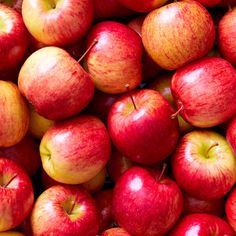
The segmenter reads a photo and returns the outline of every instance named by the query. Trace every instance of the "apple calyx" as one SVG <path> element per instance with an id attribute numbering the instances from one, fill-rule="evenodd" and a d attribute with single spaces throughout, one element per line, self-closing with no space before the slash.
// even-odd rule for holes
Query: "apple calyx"
<path id="1" fill-rule="evenodd" d="M 160 183 L 162 180 L 162 179 L 167 167 L 167 163 L 163 163 L 162 169 L 159 177 L 158 180 Z"/>
<path id="2" fill-rule="evenodd" d="M 127 84 L 125 85 L 127 92 L 128 92 L 130 97 L 133 105 L 135 109 L 136 110 L 137 110 L 137 106 L 136 105 L 133 97 L 129 92 L 130 92 L 130 88 L 129 84 Z"/>
<path id="3" fill-rule="evenodd" d="M 183 109 L 183 107 L 184 109 L 183 104 L 181 104 L 180 108 L 174 113 L 171 115 L 171 119 L 176 119 L 179 114 Z"/>
<path id="4" fill-rule="evenodd" d="M 90 46 L 88 48 L 78 60 L 78 63 L 80 63 L 87 54 L 98 42 L 97 38 L 96 40 L 95 38 L 94 40 Z"/>
<path id="5" fill-rule="evenodd" d="M 209 155 L 208 155 L 211 149 L 219 145 L 220 144 L 216 142 L 214 143 L 207 149 L 206 154 L 207 158 L 209 158 Z"/>

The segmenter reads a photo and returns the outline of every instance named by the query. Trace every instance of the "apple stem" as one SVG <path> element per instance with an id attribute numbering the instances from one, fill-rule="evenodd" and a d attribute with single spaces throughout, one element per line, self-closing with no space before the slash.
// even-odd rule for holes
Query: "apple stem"
<path id="1" fill-rule="evenodd" d="M 76 201 L 74 199 L 72 205 L 72 206 L 68 212 L 68 214 L 69 216 L 72 212 L 75 206 Z"/>
<path id="2" fill-rule="evenodd" d="M 137 109 L 133 96 L 130 94 L 129 94 L 132 102 L 135 109 L 136 111 Z M 128 92 L 130 92 L 129 85 L 130 84 L 126 84 L 125 86 Z"/>
<path id="3" fill-rule="evenodd" d="M 212 148 L 213 148 L 219 145 L 217 142 L 213 143 L 207 150 L 207 157 L 209 152 Z"/>
<path id="4" fill-rule="evenodd" d="M 159 183 L 160 182 L 164 174 L 167 167 L 167 165 L 168 164 L 164 163 L 163 164 L 162 170 L 158 179 Z"/>
<path id="5" fill-rule="evenodd" d="M 79 64 L 82 60 L 87 54 L 95 45 L 95 43 L 96 45 L 98 41 L 96 38 L 93 42 L 84 53 L 79 59 L 78 62 Z"/>
<path id="6" fill-rule="evenodd" d="M 180 108 L 174 113 L 171 115 L 171 119 L 175 119 L 179 114 L 182 109 L 183 111 L 183 104 L 181 104 Z"/>
<path id="7" fill-rule="evenodd" d="M 5 188 L 17 177 L 17 176 L 18 175 L 14 175 L 7 183 L 2 186 Z"/>

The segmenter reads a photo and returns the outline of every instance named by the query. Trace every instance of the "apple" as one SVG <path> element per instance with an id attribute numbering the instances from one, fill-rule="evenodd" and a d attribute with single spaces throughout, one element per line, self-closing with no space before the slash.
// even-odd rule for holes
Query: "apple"
<path id="1" fill-rule="evenodd" d="M 95 202 L 99 212 L 99 217 L 100 221 L 99 232 L 102 232 L 111 227 L 114 222 L 114 220 L 112 212 L 112 203 L 113 193 L 113 189 L 105 189 L 98 192 L 94 195 Z"/>
<path id="2" fill-rule="evenodd" d="M 39 146 L 32 137 L 30 137 L 27 133 L 20 142 L 12 146 L 8 147 L 0 147 L 0 156 L 3 156 L 12 160 L 19 164 L 26 171 L 29 176 L 31 176 L 35 175 L 41 163 L 39 151 Z"/>
<path id="3" fill-rule="evenodd" d="M 46 132 L 41 140 L 40 147 L 40 152 L 43 168 L 50 177 L 59 182 L 67 184 L 81 184 L 88 181 L 99 173 L 105 166 L 109 158 L 111 146 L 109 136 L 104 124 L 98 118 L 87 115 L 81 115 L 76 117 L 59 122 L 52 127 Z"/>
<path id="4" fill-rule="evenodd" d="M 48 0 L 44 1 L 36 0 L 23 0 L 22 7 L 22 16 L 25 24 L 27 28 L 31 35 L 39 41 L 47 45 L 58 46 L 63 46 L 71 44 L 75 42 L 86 34 L 92 24 L 94 11 L 93 6 L 92 0 L 70 0 L 54 1 Z"/>
<path id="5" fill-rule="evenodd" d="M 183 203 L 184 201 L 183 208 L 183 214 L 185 215 L 195 213 L 206 213 L 215 215 L 219 216 L 223 216 L 224 215 L 225 207 L 225 203 L 224 198 L 215 199 L 205 200 L 200 199 L 193 197 L 190 195 L 186 193 L 184 193 L 183 196 Z"/>
<path id="6" fill-rule="evenodd" d="M 32 211 L 31 216 L 31 222 L 33 234 L 34 236 L 53 235 L 62 236 L 73 235 L 94 236 L 98 233 L 99 224 L 98 211 L 93 198 L 82 187 L 56 185 L 44 191 L 40 195 L 37 199 Z"/>
<path id="7" fill-rule="evenodd" d="M 206 7 L 214 7 L 218 5 L 222 0 L 196 0 Z"/>
<path id="8" fill-rule="evenodd" d="M 231 146 L 235 154 L 236 154 L 236 114 L 232 119 L 228 121 L 226 127 L 225 126 L 226 136 L 227 140 Z"/>
<path id="9" fill-rule="evenodd" d="M 126 86 L 128 83 L 130 90 L 131 90 L 137 87 L 140 83 L 142 79 L 142 58 L 143 48 L 141 38 L 136 32 L 126 25 L 113 21 L 103 21 L 93 26 L 90 31 L 87 38 L 87 48 L 96 40 L 98 41 L 91 50 L 87 54 L 85 58 L 86 67 L 94 82 L 96 88 L 102 92 L 114 94 L 126 92 L 127 90 Z"/>
<path id="10" fill-rule="evenodd" d="M 3 4 L 10 7 L 15 10 L 21 14 L 22 6 L 22 4 L 23 0 L 2 0 L 1 3 L 2 4 Z"/>
<path id="11" fill-rule="evenodd" d="M 72 116 L 78 113 L 88 105 L 92 98 L 94 93 L 94 85 L 88 73 L 85 72 L 78 62 L 74 59 L 64 50 L 58 47 L 49 46 L 40 49 L 30 55 L 21 68 L 18 79 L 18 86 L 21 92 L 33 106 L 36 112 L 47 119 L 54 120 L 64 119 Z"/>
<path id="12" fill-rule="evenodd" d="M 235 28 L 236 24 L 236 9 L 234 6 L 234 8 L 226 13 L 221 19 L 218 26 L 218 44 L 219 50 L 222 56 L 228 61 L 235 66 L 236 66 L 236 55 L 235 46 L 236 46 L 234 42 L 236 38 L 236 32 Z"/>
<path id="13" fill-rule="evenodd" d="M 207 130 L 195 130 L 184 135 L 180 140 L 171 159 L 172 168 L 172 172 L 177 182 L 181 188 L 193 197 L 205 200 L 210 199 L 215 199 L 224 197 L 230 190 L 236 182 L 236 160 L 233 152 L 225 137 L 213 131 Z"/>
<path id="14" fill-rule="evenodd" d="M 129 9 L 134 10 L 132 11 L 143 12 L 149 12 L 165 4 L 168 0 L 139 0 L 135 1 L 131 0 L 118 0 L 122 5 Z"/>
<path id="15" fill-rule="evenodd" d="M 225 207 L 226 216 L 228 221 L 232 228 L 233 228 L 234 232 L 236 232 L 236 214 L 235 210 L 236 204 L 236 188 L 234 187 L 227 197 Z"/>
<path id="16" fill-rule="evenodd" d="M 21 16 L 18 12 L 10 7 L 0 4 L 0 13 L 1 11 L 0 18 L 0 58 L 1 56 L 0 65 L 0 71 L 3 71 L 11 69 L 15 67 L 20 63 L 24 56 L 28 47 L 29 43 L 29 36 Z"/>
<path id="17" fill-rule="evenodd" d="M 171 236 L 190 235 L 194 235 L 203 236 L 210 235 L 223 236 L 221 235 L 233 236 L 234 234 L 231 228 L 226 221 L 223 220 L 223 219 L 213 215 L 207 214 L 191 214 L 186 216 L 179 220 L 179 222 L 174 226 L 169 235 Z"/>
<path id="18" fill-rule="evenodd" d="M 135 162 L 142 164 L 153 164 L 165 159 L 169 155 L 170 155 L 175 148 L 179 137 L 179 128 L 177 119 L 172 119 L 171 117 L 174 111 L 169 103 L 159 92 L 149 89 L 142 89 L 133 91 L 122 96 L 112 105 L 108 117 L 108 131 L 115 147 L 127 158 Z"/>
<path id="19" fill-rule="evenodd" d="M 175 182 L 169 178 L 164 176 L 157 169 L 147 169 L 140 167 L 131 167 L 121 176 L 115 186 L 113 194 L 112 209 L 114 217 L 117 223 L 129 233 L 136 236 L 143 236 L 164 235 L 177 221 L 182 211 L 183 202 L 181 190 Z"/>
<path id="20" fill-rule="evenodd" d="M 0 137 L 0 147 L 8 147 L 16 144 L 22 140 L 26 133 L 28 129 L 29 123 L 29 110 L 26 102 L 20 92 L 17 86 L 13 83 L 8 81 L 4 81 L 0 80 L 0 99 L 1 103 L 0 110 L 0 124 L 1 128 Z"/>
<path id="21" fill-rule="evenodd" d="M 217 5 L 220 6 L 227 7 L 231 6 L 231 7 L 236 5 L 236 0 L 221 0 L 219 4 Z"/>
<path id="22" fill-rule="evenodd" d="M 0 232 L 0 236 L 27 236 L 24 234 L 19 232 L 13 231 L 7 231 L 5 232 Z"/>
<path id="23" fill-rule="evenodd" d="M 111 228 L 104 231 L 101 235 L 102 236 L 131 236 L 125 229 L 117 227 L 113 228 Z"/>
<path id="24" fill-rule="evenodd" d="M 28 216 L 33 206 L 34 200 L 34 194 L 32 184 L 30 179 L 22 167 L 21 167 L 13 161 L 9 159 L 1 157 L 0 160 L 0 203 L 1 201 L 0 210 L 0 216 L 1 214 L 0 223 L 0 231 L 6 231 L 12 229 L 22 223 L 24 219 Z"/>
<path id="25" fill-rule="evenodd" d="M 171 91 L 175 102 L 182 117 L 188 122 L 194 126 L 202 128 L 209 128 L 220 124 L 231 118 L 236 112 L 236 104 L 234 101 L 236 98 L 236 72 L 232 65 L 227 61 L 221 58 L 215 57 L 204 57 L 189 64 L 177 70 L 173 76 L 171 82 Z"/>
<path id="26" fill-rule="evenodd" d="M 180 1 L 168 4 L 150 12 L 145 19 L 142 28 L 142 40 L 145 48 L 154 61 L 166 70 L 173 70 L 181 67 L 189 62 L 202 57 L 208 53 L 212 49 L 215 38 L 215 32 L 213 20 L 210 14 L 202 5 L 195 1 Z"/>

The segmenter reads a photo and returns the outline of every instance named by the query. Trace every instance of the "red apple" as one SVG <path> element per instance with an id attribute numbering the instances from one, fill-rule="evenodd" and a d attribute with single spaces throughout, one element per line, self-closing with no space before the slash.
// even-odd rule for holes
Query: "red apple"
<path id="1" fill-rule="evenodd" d="M 182 117 L 187 121 L 194 126 L 204 128 L 212 127 L 221 124 L 233 116 L 236 112 L 236 103 L 234 102 L 236 98 L 236 71 L 229 62 L 221 58 L 215 57 L 206 57 L 195 61 L 177 70 L 172 78 L 171 85 L 171 89 L 173 97 Z"/>
<path id="2" fill-rule="evenodd" d="M 120 3 L 129 9 L 134 10 L 132 11 L 143 12 L 149 12 L 165 4 L 168 0 L 135 0 L 137 1 L 129 0 L 118 0 Z"/>
<path id="3" fill-rule="evenodd" d="M 236 182 L 236 160 L 233 152 L 225 137 L 213 131 L 205 130 L 195 130 L 184 135 L 179 142 L 174 154 L 173 155 L 171 161 L 173 174 L 177 182 L 182 189 L 192 196 L 201 199 L 215 199 L 224 197 L 230 190 Z"/>
<path id="4" fill-rule="evenodd" d="M 34 194 L 31 181 L 25 171 L 13 161 L 9 159 L 3 158 L 1 156 L 0 161 L 0 203 L 1 201 L 0 208 L 0 216 L 1 214 L 0 223 L 0 231 L 6 231 L 12 229 L 22 223 L 24 219 L 28 216 L 33 206 L 34 198 Z"/>
<path id="5" fill-rule="evenodd" d="M 56 185 L 44 191 L 37 199 L 31 214 L 31 223 L 34 236 L 54 235 L 61 236 L 79 235 L 88 236 L 94 236 L 97 234 L 99 226 L 99 221 L 97 208 L 93 199 L 83 188 L 79 187 Z"/>
<path id="6" fill-rule="evenodd" d="M 233 9 L 227 12 L 221 19 L 218 26 L 218 44 L 219 50 L 223 57 L 228 61 L 235 66 L 236 66 L 236 49 L 235 51 L 236 43 L 235 44 L 236 36 L 236 28 L 235 30 L 236 24 L 236 8 L 233 8 Z"/>
<path id="7" fill-rule="evenodd" d="M 190 235 L 194 235 L 203 236 L 210 235 L 221 236 L 225 235 L 229 236 L 233 236 L 234 234 L 231 228 L 223 219 L 213 215 L 207 214 L 191 214 L 186 216 L 179 220 L 179 222 L 174 226 L 169 235 L 171 236 Z"/>
<path id="8" fill-rule="evenodd" d="M 56 124 L 47 131 L 43 137 L 40 144 L 40 153 L 42 161 L 42 165 L 47 174 L 52 178 L 59 182 L 67 184 L 80 184 L 88 181 L 96 175 L 105 167 L 110 155 L 110 141 L 108 133 L 103 123 L 96 117 L 86 115 L 82 115 L 77 117 L 60 122 Z"/>
<path id="9" fill-rule="evenodd" d="M 171 3 L 150 12 L 145 19 L 142 28 L 142 38 L 144 46 L 155 62 L 165 69 L 170 70 L 176 69 L 190 62 L 207 54 L 213 46 L 215 35 L 214 23 L 210 14 L 203 6 L 195 1 L 179 1 L 177 2 Z"/>
<path id="10" fill-rule="evenodd" d="M 45 47 L 38 50 L 30 55 L 25 62 L 22 67 L 19 74 L 18 83 L 19 88 L 22 93 L 33 106 L 35 108 L 36 112 L 48 119 L 53 120 L 64 119 L 76 114 L 86 107 L 93 97 L 94 91 L 94 86 L 90 77 L 83 69 L 78 62 L 74 59 L 63 49 L 56 47 Z"/>
<path id="11" fill-rule="evenodd" d="M 120 152 L 127 158 L 135 162 L 143 164 L 153 164 L 164 159 L 171 154 L 175 147 L 179 136 L 179 131 L 178 122 L 176 119 L 172 119 L 173 109 L 169 103 L 159 92 L 148 89 L 143 89 L 141 90 L 133 91 L 124 95 L 113 104 L 109 113 L 108 120 L 108 129 L 113 143 Z"/>
<path id="12" fill-rule="evenodd" d="M 213 7 L 218 5 L 222 0 L 196 0 L 206 7 Z"/>
<path id="13" fill-rule="evenodd" d="M 225 129 L 226 131 L 226 136 L 227 140 L 230 144 L 235 154 L 236 154 L 236 116 L 234 116 L 227 124 Z"/>
<path id="14" fill-rule="evenodd" d="M 225 202 L 223 198 L 216 199 L 204 200 L 193 197 L 190 195 L 186 193 L 184 193 L 183 196 L 183 203 L 184 201 L 183 210 L 183 214 L 185 215 L 195 213 L 206 213 L 215 215 L 220 216 L 224 215 Z"/>
<path id="15" fill-rule="evenodd" d="M 235 6 L 236 4 L 236 0 L 221 0 L 221 1 L 218 5 L 218 6 L 222 6 L 226 7 L 231 6 Z"/>
<path id="16" fill-rule="evenodd" d="M 0 4 L 0 58 L 1 56 L 0 65 L 0 71 L 3 71 L 11 69 L 15 67 L 20 63 L 23 58 L 24 54 L 25 54 L 29 44 L 29 37 L 23 21 L 21 15 L 15 10 L 7 6 Z"/>
<path id="17" fill-rule="evenodd" d="M 86 61 L 85 61 L 87 69 L 91 76 L 96 88 L 104 92 L 113 94 L 125 92 L 127 91 L 126 85 L 128 84 L 131 91 L 138 86 L 142 79 L 142 44 L 141 37 L 133 30 L 124 24 L 113 21 L 104 21 L 95 25 L 90 31 L 87 40 L 87 44 L 88 48 L 96 39 L 97 41 L 94 47 L 90 50 L 86 56 Z"/>
<path id="18" fill-rule="evenodd" d="M 159 171 L 149 169 L 149 170 L 139 167 L 131 167 L 120 177 L 114 188 L 112 206 L 114 217 L 118 224 L 126 230 L 132 235 L 139 236 L 144 236 L 163 235 L 175 224 L 181 213 L 183 204 L 182 193 L 178 186 L 174 181 L 167 177 L 162 176 Z"/>
<path id="19" fill-rule="evenodd" d="M 33 176 L 37 171 L 41 163 L 39 151 L 39 146 L 35 141 L 33 138 L 28 135 L 25 135 L 23 139 L 18 143 L 12 146 L 3 148 L 0 148 L 0 156 L 3 156 L 8 158 L 14 161 L 20 165 L 27 172 L 29 176 Z"/>
<path id="20" fill-rule="evenodd" d="M 2 0 L 1 3 L 2 4 L 3 4 L 12 8 L 21 14 L 22 6 L 22 4 L 23 0 Z"/>
<path id="21" fill-rule="evenodd" d="M 114 227 L 116 228 L 111 228 L 104 231 L 101 235 L 102 236 L 131 236 L 127 231 L 122 228 Z"/>
<path id="22" fill-rule="evenodd" d="M 26 26 L 29 31 L 38 41 L 48 45 L 61 46 L 68 45 L 75 42 L 84 36 L 90 27 L 92 23 L 93 19 L 93 4 L 92 0 L 72 0 L 52 1 L 48 0 L 43 2 L 39 0 L 23 0 L 22 9 L 22 14 L 24 22 Z"/>
<path id="23" fill-rule="evenodd" d="M 4 81 L 0 80 L 0 100 L 1 104 L 0 109 L 0 125 L 1 129 L 0 136 L 0 147 L 8 147 L 16 144 L 22 140 L 26 133 L 28 129 L 29 123 L 29 110 L 26 102 L 22 96 L 17 86 L 13 83 L 8 81 Z"/>
<path id="24" fill-rule="evenodd" d="M 227 197 L 226 201 L 225 208 L 227 219 L 232 228 L 233 228 L 234 232 L 236 232 L 236 210 L 235 212 L 236 205 L 236 188 L 235 186 Z"/>

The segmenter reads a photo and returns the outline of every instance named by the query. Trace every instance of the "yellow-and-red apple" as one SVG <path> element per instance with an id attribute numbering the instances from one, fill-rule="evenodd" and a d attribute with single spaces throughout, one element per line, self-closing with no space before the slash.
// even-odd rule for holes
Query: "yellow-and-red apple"
<path id="1" fill-rule="evenodd" d="M 236 188 L 234 187 L 227 197 L 226 199 L 225 210 L 226 216 L 228 221 L 232 228 L 233 228 L 234 232 L 236 232 L 236 214 L 235 210 L 236 206 Z"/>
<path id="2" fill-rule="evenodd" d="M 32 105 L 37 113 L 48 119 L 53 120 L 65 119 L 78 113 L 88 105 L 92 98 L 94 93 L 94 85 L 88 73 L 85 72 L 78 62 L 74 59 L 64 50 L 62 48 L 50 46 L 51 47 L 45 47 L 36 51 L 29 56 L 21 68 L 18 79 L 18 86 L 21 92 Z"/>
<path id="3" fill-rule="evenodd" d="M 99 222 L 98 211 L 94 200 L 90 194 L 85 190 L 81 187 L 57 185 L 43 191 L 37 199 L 32 211 L 31 216 L 31 222 L 33 234 L 35 236 L 53 235 L 62 236 L 80 235 L 87 236 L 94 236 L 97 234 L 99 227 Z"/>
<path id="4" fill-rule="evenodd" d="M 39 41 L 47 45 L 58 46 L 63 46 L 71 44 L 75 42 L 86 34 L 90 27 L 92 23 L 93 19 L 93 4 L 92 0 L 55 0 L 57 1 L 49 0 L 44 1 L 38 0 L 23 0 L 22 7 L 22 16 L 25 24 L 27 28 L 31 35 Z"/>
<path id="5" fill-rule="evenodd" d="M 171 160 L 172 166 L 172 171 L 175 178 L 180 187 L 186 192 L 192 196 L 199 199 L 216 199 L 224 197 L 229 192 L 236 182 L 236 159 L 232 149 L 228 143 L 225 137 L 213 131 L 207 130 L 194 130 L 184 135 L 180 140 Z"/>
<path id="6" fill-rule="evenodd" d="M 235 154 L 236 154 L 236 114 L 232 119 L 228 121 L 225 128 L 227 141 L 228 141 L 232 148 Z"/>
<path id="7" fill-rule="evenodd" d="M 7 81 L 0 81 L 0 100 L 1 104 L 0 109 L 0 124 L 1 128 L 0 135 L 0 147 L 8 147 L 16 144 L 22 140 L 26 133 L 28 129 L 29 123 L 29 110 L 27 104 L 25 100 L 21 94 L 18 88 L 14 83 Z"/>
<path id="8" fill-rule="evenodd" d="M 127 158 L 135 162 L 142 164 L 153 164 L 165 159 L 175 149 L 179 135 L 179 128 L 177 119 L 171 118 L 174 111 L 172 107 L 169 103 L 159 92 L 149 89 L 142 89 L 140 90 L 135 90 L 120 97 L 111 107 L 108 117 L 108 128 L 110 136 L 116 148 Z"/>
<path id="9" fill-rule="evenodd" d="M 29 36 L 23 21 L 20 13 L 10 7 L 0 4 L 0 58 L 1 56 L 0 65 L 0 71 L 4 71 L 16 67 L 20 63 L 24 56 L 29 45 Z"/>
<path id="10" fill-rule="evenodd" d="M 180 1 L 168 4 L 148 13 L 145 19 L 142 28 L 142 40 L 145 48 L 154 61 L 163 68 L 169 70 L 174 70 L 188 63 L 205 55 L 212 49 L 215 38 L 215 30 L 212 18 L 210 14 L 201 4 L 194 1 Z"/>
<path id="11" fill-rule="evenodd" d="M 0 216 L 1 214 L 0 223 L 0 232 L 9 230 L 21 224 L 25 218 L 29 215 L 34 203 L 34 194 L 32 185 L 31 181 L 29 177 L 26 173 L 25 170 L 13 161 L 9 159 L 1 157 L 0 160 L 0 203 L 1 201 L 0 208 Z"/>
<path id="12" fill-rule="evenodd" d="M 88 53 L 86 56 L 85 61 L 87 69 L 97 89 L 107 93 L 115 94 L 122 93 L 127 91 L 126 85 L 128 84 L 130 89 L 131 90 L 137 87 L 140 83 L 142 79 L 142 58 L 143 48 L 141 38 L 136 32 L 126 25 L 113 21 L 103 21 L 92 27 L 88 35 L 87 42 L 88 48 L 96 39 L 97 42 Z"/>
<path id="13" fill-rule="evenodd" d="M 67 184 L 80 184 L 88 181 L 100 172 L 105 166 L 109 158 L 111 149 L 110 140 L 106 127 L 98 118 L 86 115 L 80 115 L 80 116 L 65 120 L 57 123 L 47 131 L 41 140 L 40 147 L 40 152 L 43 168 L 49 176 L 59 182 Z"/>
<path id="14" fill-rule="evenodd" d="M 220 124 L 231 118 L 236 112 L 236 103 L 234 102 L 236 98 L 236 71 L 230 63 L 224 59 L 216 57 L 204 57 L 178 69 L 173 76 L 171 82 L 171 91 L 175 102 L 182 117 L 188 122 L 194 126 L 202 128 L 209 128 Z"/>

